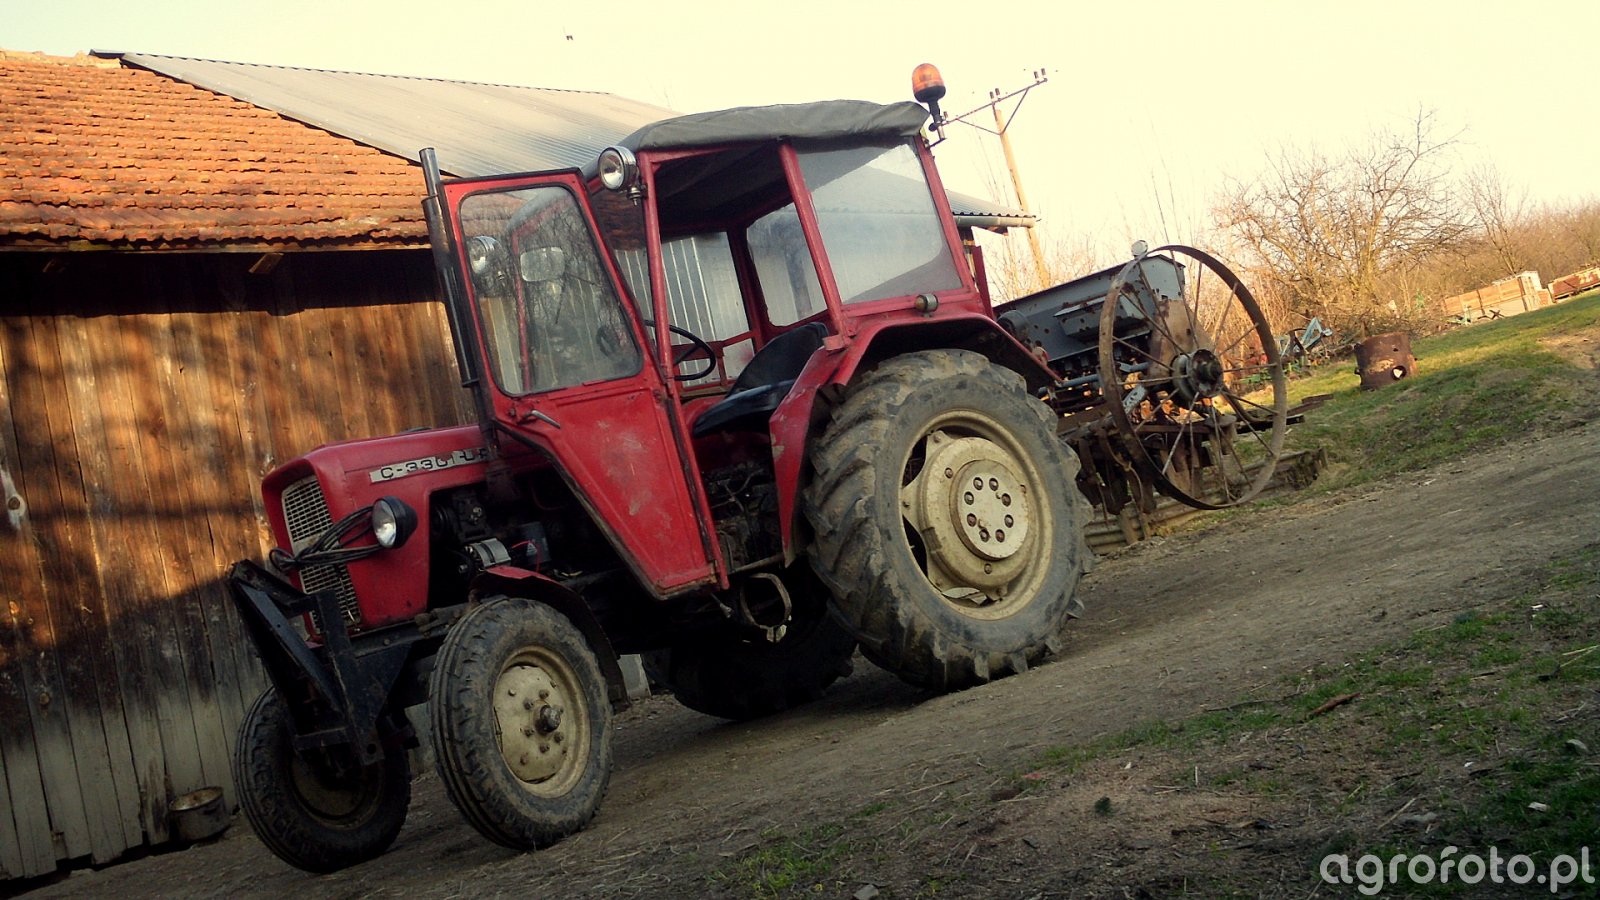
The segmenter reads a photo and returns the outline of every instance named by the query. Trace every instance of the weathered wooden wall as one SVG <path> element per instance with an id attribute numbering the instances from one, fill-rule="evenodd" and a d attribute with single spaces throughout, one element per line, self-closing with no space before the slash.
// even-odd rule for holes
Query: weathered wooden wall
<path id="1" fill-rule="evenodd" d="M 267 275 L 247 274 L 255 254 L 58 254 L 0 254 L 0 558 L 0 879 L 50 872 L 64 859 L 110 860 L 131 847 L 167 840 L 169 799 L 207 785 L 223 786 L 234 803 L 229 760 L 237 723 L 263 682 L 219 579 L 238 557 L 262 558 L 268 543 L 258 481 L 273 466 L 323 442 L 468 421 L 471 410 L 460 387 L 426 251 L 291 252 Z"/>

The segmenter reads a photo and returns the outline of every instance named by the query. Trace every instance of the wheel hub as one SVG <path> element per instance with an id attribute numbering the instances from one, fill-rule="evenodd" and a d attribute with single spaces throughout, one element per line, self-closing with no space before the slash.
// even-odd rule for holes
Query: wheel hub
<path id="1" fill-rule="evenodd" d="M 368 775 L 362 771 L 339 773 L 326 764 L 312 762 L 295 753 L 291 760 L 290 777 L 295 793 L 321 815 L 331 819 L 340 819 L 354 814 L 364 806 L 370 791 Z"/>
<path id="2" fill-rule="evenodd" d="M 1172 363 L 1175 386 L 1180 394 L 1194 400 L 1216 396 L 1222 392 L 1225 386 L 1224 377 L 1224 367 L 1220 359 L 1213 351 L 1204 348 L 1180 355 Z"/>
<path id="3" fill-rule="evenodd" d="M 970 612 L 982 607 L 990 615 L 1004 615 L 1004 609 L 991 609 L 1006 597 L 1008 586 L 1027 569 L 1036 540 L 1029 483 L 1020 473 L 1027 471 L 1002 445 L 981 437 L 957 437 L 936 429 L 924 439 L 925 457 L 921 473 L 902 489 L 902 510 L 908 522 L 919 532 L 927 554 L 926 573 L 931 584 L 953 603 Z"/>
<path id="4" fill-rule="evenodd" d="M 520 664 L 507 668 L 497 681 L 494 705 L 502 753 L 509 768 L 522 781 L 532 783 L 542 782 L 556 775 L 561 769 L 568 751 L 565 729 L 565 709 L 569 702 L 566 694 L 544 669 L 536 665 Z"/>
<path id="5" fill-rule="evenodd" d="M 957 531 L 968 550 L 986 559 L 999 560 L 1012 556 L 1025 544 L 1028 532 L 1029 518 L 1020 483 L 1010 469 L 995 460 L 978 460 L 963 466 L 954 479 L 956 492 L 960 494 L 949 507 Z"/>

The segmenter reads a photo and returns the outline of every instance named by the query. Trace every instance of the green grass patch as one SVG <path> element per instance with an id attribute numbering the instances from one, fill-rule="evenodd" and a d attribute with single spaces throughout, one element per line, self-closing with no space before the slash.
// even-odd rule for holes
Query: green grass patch
<path id="1" fill-rule="evenodd" d="M 798 890 L 825 890 L 826 878 L 837 860 L 852 851 L 854 845 L 846 838 L 846 828 L 843 824 L 831 823 L 804 830 L 790 837 L 776 828 L 762 833 L 763 843 L 739 856 L 730 864 L 710 875 L 713 884 L 742 896 L 761 897 L 777 897 Z"/>
<path id="2" fill-rule="evenodd" d="M 1333 396 L 1289 433 L 1288 448 L 1325 448 L 1334 465 L 1317 485 L 1326 490 L 1363 483 L 1400 472 L 1414 470 L 1514 439 L 1557 423 L 1577 421 L 1593 415 L 1593 374 L 1540 343 L 1600 327 L 1600 293 L 1556 306 L 1415 341 L 1416 375 L 1379 391 L 1361 391 L 1351 358 L 1326 364 L 1290 384 L 1291 403 L 1319 393 Z"/>

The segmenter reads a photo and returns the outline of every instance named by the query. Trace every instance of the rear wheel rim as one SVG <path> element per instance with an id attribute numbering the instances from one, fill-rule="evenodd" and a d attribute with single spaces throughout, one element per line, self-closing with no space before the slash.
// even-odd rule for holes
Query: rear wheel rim
<path id="1" fill-rule="evenodd" d="M 1052 547 L 1055 524 L 1044 501 L 1042 474 L 1013 432 L 996 419 L 975 410 L 960 409 L 944 412 L 922 427 L 900 467 L 899 505 L 908 547 L 932 590 L 952 609 L 966 617 L 986 621 L 1008 618 L 1026 607 L 1038 593 L 1048 566 L 1041 561 L 1042 549 Z"/>

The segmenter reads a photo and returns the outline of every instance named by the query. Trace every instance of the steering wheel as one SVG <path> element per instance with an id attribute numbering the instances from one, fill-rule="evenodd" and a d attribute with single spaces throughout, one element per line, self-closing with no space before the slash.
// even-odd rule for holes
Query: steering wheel
<path id="1" fill-rule="evenodd" d="M 684 348 L 672 360 L 674 371 L 673 379 L 679 381 L 692 381 L 705 377 L 717 367 L 717 357 L 715 349 L 706 341 L 688 330 L 668 323 L 669 332 L 685 338 L 691 342 L 691 346 Z M 678 366 L 698 353 L 705 355 L 707 364 L 705 368 L 697 372 L 683 373 L 675 372 Z M 657 325 L 653 320 L 645 319 L 641 321 L 646 327 L 653 328 Z"/>

